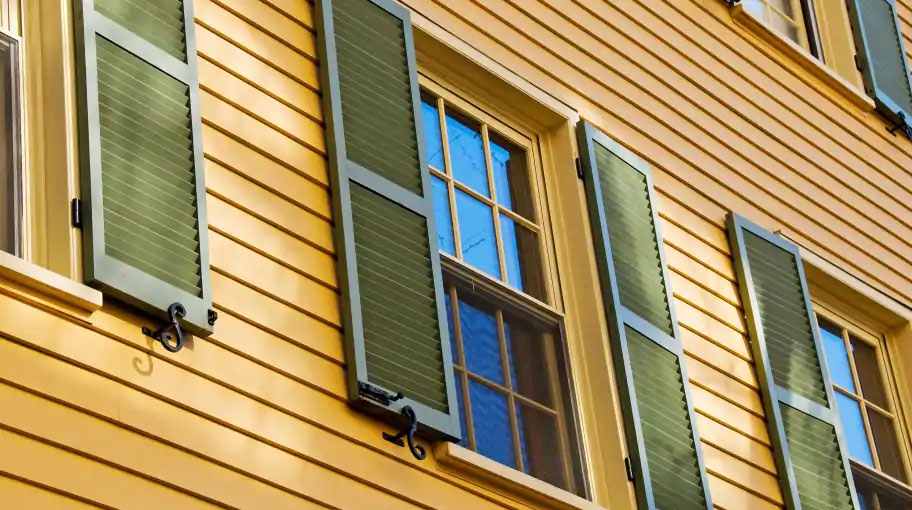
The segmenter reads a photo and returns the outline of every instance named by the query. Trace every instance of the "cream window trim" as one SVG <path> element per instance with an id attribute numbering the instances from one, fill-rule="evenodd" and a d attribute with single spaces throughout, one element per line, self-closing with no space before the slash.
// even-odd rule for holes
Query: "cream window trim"
<path id="1" fill-rule="evenodd" d="M 70 202 L 78 193 L 78 157 L 72 17 L 71 1 L 67 0 L 23 0 L 20 12 L 24 46 L 23 59 L 24 102 L 23 146 L 23 181 L 26 185 L 24 200 L 25 219 L 23 256 L 26 261 L 75 280 L 81 280 L 81 258 L 78 231 L 71 227 Z"/>
<path id="2" fill-rule="evenodd" d="M 459 445 L 447 442 L 440 442 L 434 445 L 434 456 L 443 470 L 461 478 L 469 478 L 486 485 L 494 485 L 516 497 L 545 505 L 546 508 L 558 510 L 606 510 L 606 508 L 549 484 L 529 475 L 506 466 Z"/>
<path id="3" fill-rule="evenodd" d="M 52 305 L 57 304 L 63 304 L 65 308 L 75 308 L 78 313 L 73 315 L 84 315 L 100 309 L 103 303 L 103 297 L 101 292 L 42 267 L 31 263 L 13 255 L 0 251 L 0 289 L 23 293 L 47 301 Z"/>
<path id="4" fill-rule="evenodd" d="M 801 70 L 806 71 L 815 77 L 818 81 L 805 81 L 825 94 L 834 92 L 840 97 L 864 111 L 872 111 L 876 108 L 873 100 L 857 85 L 848 80 L 809 53 L 805 48 L 792 41 L 771 27 L 763 20 L 758 18 L 739 3 L 730 9 L 734 22 L 757 36 L 764 44 L 758 46 L 773 58 L 779 59 L 783 55 L 798 65 Z"/>

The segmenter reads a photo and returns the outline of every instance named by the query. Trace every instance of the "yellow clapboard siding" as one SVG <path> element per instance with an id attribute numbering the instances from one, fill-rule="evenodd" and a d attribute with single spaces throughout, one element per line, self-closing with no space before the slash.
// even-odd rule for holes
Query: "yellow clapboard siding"
<path id="1" fill-rule="evenodd" d="M 212 273 L 212 286 L 215 306 L 219 309 L 228 311 L 276 335 L 286 338 L 339 361 L 343 361 L 341 332 L 329 325 L 299 311 L 283 307 L 278 302 L 255 290 L 218 273 Z"/>
<path id="2" fill-rule="evenodd" d="M 314 129 L 308 129 L 300 133 L 304 138 L 299 137 L 293 138 L 244 113 L 241 109 L 212 94 L 201 88 L 200 95 L 203 120 L 225 131 L 237 134 L 243 132 L 245 140 L 253 147 L 278 159 L 283 163 L 292 165 L 300 164 L 302 158 L 306 158 L 306 152 L 315 151 L 320 154 L 325 154 L 325 139 L 322 131 Z"/>
<path id="3" fill-rule="evenodd" d="M 247 82 L 259 88 L 279 100 L 303 113 L 317 116 L 317 120 L 322 120 L 322 105 L 318 94 L 319 84 L 309 83 L 305 85 L 282 74 L 279 70 L 257 58 L 201 25 L 196 25 L 198 53 L 204 59 L 226 68 Z"/>
<path id="4" fill-rule="evenodd" d="M 739 382 L 720 370 L 688 356 L 686 359 L 687 374 L 691 382 L 727 401 L 760 417 L 764 416 L 764 409 L 758 390 L 745 385 Z"/>
<path id="5" fill-rule="evenodd" d="M 4 428 L 25 432 L 32 436 L 74 451 L 82 452 L 104 462 L 133 472 L 201 498 L 211 499 L 220 504 L 239 509 L 304 509 L 317 510 L 327 508 L 305 501 L 301 497 L 265 484 L 189 454 L 176 448 L 167 446 L 113 424 L 0 383 L 0 404 L 4 409 L 15 410 L 0 416 L 0 421 Z"/>
<path id="6" fill-rule="evenodd" d="M 732 378 L 750 387 L 757 389 L 758 383 L 752 362 L 740 357 L 686 328 L 681 328 L 680 334 L 684 350 L 688 355 L 720 370 Z"/>
<path id="7" fill-rule="evenodd" d="M 312 152 L 304 153 L 301 164 L 306 165 L 300 169 L 287 166 L 247 146 L 243 142 L 224 133 L 210 126 L 203 126 L 204 151 L 207 157 L 243 175 L 282 196 L 326 219 L 330 219 L 331 213 L 328 189 L 328 172 L 325 159 L 321 155 Z"/>
<path id="8" fill-rule="evenodd" d="M 714 507 L 723 510 L 780 510 L 782 506 L 771 502 L 766 499 L 761 498 L 733 484 L 710 473 L 708 477 L 709 484 L 713 500 Z"/>
<path id="9" fill-rule="evenodd" d="M 669 275 L 670 285 L 675 297 L 686 302 L 710 316 L 718 320 L 739 333 L 746 333 L 746 326 L 742 314 L 739 308 L 723 300 L 718 296 L 712 293 L 690 279 L 684 277 L 673 270 Z"/>
<path id="10" fill-rule="evenodd" d="M 732 281 L 736 280 L 730 255 L 719 251 L 679 226 L 660 217 L 660 222 L 664 243 L 697 260 L 703 265 L 723 277 Z"/>
<path id="11" fill-rule="evenodd" d="M 313 27 L 313 8 L 310 2 L 304 2 L 296 0 L 263 0 L 288 16 L 300 22 L 307 27 Z"/>
<path id="12" fill-rule="evenodd" d="M 44 509 L 65 510 L 86 510 L 99 509 L 99 507 L 41 488 L 10 478 L 0 475 L 0 510 Z"/>
<path id="13" fill-rule="evenodd" d="M 0 428 L 0 443 L 4 452 L 0 457 L 0 470 L 34 483 L 52 487 L 100 505 L 125 510 L 157 510 L 163 508 L 178 510 L 188 510 L 215 509 L 219 507 L 151 480 L 145 479 L 109 466 Z"/>
<path id="14" fill-rule="evenodd" d="M 691 385 L 691 392 L 695 410 L 699 413 L 704 415 L 746 435 L 769 446 L 770 441 L 766 423 L 764 419 L 729 402 L 714 394 L 709 392 L 698 386 Z"/>
<path id="15" fill-rule="evenodd" d="M 18 337 L 81 365 L 104 367 L 109 377 L 169 401 L 180 402 L 181 407 L 264 441 L 317 462 L 364 484 L 369 481 L 403 502 L 393 508 L 412 508 L 404 500 L 424 500 L 426 504 L 445 510 L 465 508 L 498 508 L 497 504 L 466 491 L 451 491 L 450 500 L 441 502 L 438 497 L 442 490 L 452 490 L 451 483 L 437 477 L 419 473 L 415 467 L 430 471 L 435 469 L 431 461 L 417 467 L 409 453 L 386 442 L 379 435 L 376 423 L 337 400 L 287 380 L 265 369 L 250 365 L 242 377 L 230 377 L 230 384 L 260 397 L 255 400 L 226 387 L 183 370 L 170 362 L 191 355 L 183 351 L 168 358 L 151 358 L 149 367 L 144 361 L 105 365 L 104 360 L 136 358 L 141 351 L 102 336 L 7 299 L 0 301 L 0 311 L 5 313 L 11 308 L 23 308 L 23 319 L 42 319 L 34 314 L 44 315 L 41 328 L 24 324 L 12 328 Z M 41 354 L 8 342 L 0 342 L 0 365 L 10 378 L 28 378 L 42 359 Z M 321 492 L 321 500 L 334 505 L 344 500 L 351 502 L 363 489 L 381 498 L 376 503 L 382 507 L 384 498 L 358 485 L 347 484 L 345 491 L 316 485 L 309 490 Z M 104 326 L 107 330 L 129 335 L 138 346 L 148 344 L 130 323 L 109 315 Z M 73 343 L 57 344 L 45 333 L 64 330 Z M 220 375 L 220 364 L 214 362 L 206 371 Z M 317 427 L 311 423 L 312 419 L 322 420 L 325 426 Z M 18 361 L 23 362 L 19 368 L 3 366 Z M 361 498 L 361 504 L 375 500 Z M 134 412 L 143 413 L 142 406 Z M 372 447 L 365 449 L 365 441 Z M 357 438 L 357 443 L 346 438 Z"/>
<path id="16" fill-rule="evenodd" d="M 208 195 L 207 200 L 207 211 L 209 228 L 263 255 L 271 258 L 333 289 L 339 287 L 334 257 L 307 244 L 213 195 Z"/>
<path id="17" fill-rule="evenodd" d="M 747 340 L 743 333 L 737 331 L 684 301 L 676 300 L 675 305 L 679 325 L 709 339 L 718 345 L 744 359 L 753 359 L 750 350 Z"/>
<path id="18" fill-rule="evenodd" d="M 736 458 L 725 452 L 708 445 L 703 445 L 704 460 L 708 471 L 717 477 L 723 479 L 764 499 L 780 505 L 784 504 L 778 478 L 741 462 Z"/>
<path id="19" fill-rule="evenodd" d="M 730 255 L 730 249 L 726 232 L 722 226 L 697 214 L 690 208 L 696 205 L 685 206 L 679 202 L 683 187 L 679 185 L 664 192 L 657 192 L 658 210 L 660 216 L 691 233 L 720 252 Z M 719 214 L 713 216 L 719 219 Z"/>
<path id="20" fill-rule="evenodd" d="M 229 203 L 248 212 L 255 212 L 259 218 L 295 236 L 302 241 L 329 253 L 333 253 L 332 227 L 326 220 L 315 215 L 293 203 L 286 201 L 264 188 L 212 161 L 206 160 L 206 181 L 208 191 Z"/>
<path id="21" fill-rule="evenodd" d="M 726 426 L 703 415 L 697 414 L 697 422 L 702 443 L 711 445 L 718 449 L 729 453 L 742 461 L 752 465 L 770 474 L 775 474 L 777 470 L 770 446 L 757 441 L 742 433 Z"/>
<path id="22" fill-rule="evenodd" d="M 266 294 L 332 325 L 341 327 L 340 310 L 338 295 L 334 290 L 301 275 L 215 232 L 210 232 L 209 243 L 211 250 L 210 262 L 214 270 L 244 282 Z"/>
<path id="23" fill-rule="evenodd" d="M 246 21 L 210 0 L 197 0 L 194 5 L 196 21 L 200 24 L 273 66 L 290 77 L 316 88 L 320 86 L 315 60 L 307 57 L 246 22 Z"/>
<path id="24" fill-rule="evenodd" d="M 737 284 L 720 275 L 705 265 L 700 261 L 691 257 L 688 253 L 683 252 L 671 245 L 666 244 L 666 260 L 669 268 L 679 275 L 699 284 L 720 298 L 737 307 L 741 305 Z"/>
<path id="25" fill-rule="evenodd" d="M 322 116 L 309 111 L 303 115 L 292 108 L 221 68 L 204 59 L 200 59 L 199 70 L 201 90 L 211 93 L 247 114 L 305 145 L 314 146 L 313 141 L 323 136 L 323 128 L 320 122 Z"/>
<path id="26" fill-rule="evenodd" d="M 216 3 L 238 15 L 251 24 L 262 29 L 287 46 L 298 52 L 313 58 L 316 54 L 316 44 L 313 32 L 300 23 L 286 16 L 266 2 L 259 0 L 212 0 Z"/>

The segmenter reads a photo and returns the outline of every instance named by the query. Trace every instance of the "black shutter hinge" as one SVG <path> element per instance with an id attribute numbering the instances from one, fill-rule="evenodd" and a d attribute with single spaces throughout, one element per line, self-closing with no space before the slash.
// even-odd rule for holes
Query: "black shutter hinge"
<path id="1" fill-rule="evenodd" d="M 214 310 L 210 309 L 209 309 L 207 313 L 207 316 L 208 324 L 213 327 L 218 319 L 218 312 Z"/>
<path id="2" fill-rule="evenodd" d="M 855 54 L 854 57 L 854 62 L 856 67 L 858 71 L 862 71 L 862 66 L 861 59 L 859 54 Z"/>
<path id="3" fill-rule="evenodd" d="M 584 179 L 584 175 L 582 167 L 581 159 L 578 157 L 576 158 L 575 159 L 575 165 L 578 178 L 582 180 Z"/>
<path id="4" fill-rule="evenodd" d="M 81 229 L 83 227 L 82 212 L 81 200 L 78 198 L 73 198 L 71 202 L 71 222 L 73 227 Z"/>
<path id="5" fill-rule="evenodd" d="M 404 397 L 403 393 L 401 392 L 394 394 L 372 384 L 364 382 L 359 382 L 358 387 L 359 395 L 366 398 L 374 401 L 382 405 L 387 406 L 396 401 L 403 399 Z"/>
<path id="6" fill-rule="evenodd" d="M 629 481 L 635 482 L 635 477 L 633 469 L 632 463 L 629 457 L 625 457 L 624 461 L 625 465 L 626 474 Z"/>
<path id="7" fill-rule="evenodd" d="M 901 130 L 905 134 L 907 138 L 912 139 L 912 127 L 903 112 L 898 112 L 899 122 L 894 124 L 886 129 L 889 133 L 895 136 L 897 130 Z"/>

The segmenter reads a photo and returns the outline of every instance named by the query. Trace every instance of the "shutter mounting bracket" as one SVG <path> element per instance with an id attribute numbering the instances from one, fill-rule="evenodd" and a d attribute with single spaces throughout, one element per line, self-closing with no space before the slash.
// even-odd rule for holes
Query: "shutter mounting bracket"
<path id="1" fill-rule="evenodd" d="M 907 138 L 912 139 L 912 126 L 907 120 L 904 112 L 898 112 L 899 122 L 887 128 L 889 133 L 895 136 L 897 130 L 901 130 L 905 134 Z"/>
<path id="2" fill-rule="evenodd" d="M 154 331 L 147 327 L 142 328 L 143 334 L 160 342 L 165 349 L 170 352 L 175 353 L 182 349 L 184 342 L 183 332 L 180 326 L 179 319 L 186 317 L 186 309 L 179 303 L 175 302 L 168 307 L 169 322 Z M 174 329 L 174 334 L 168 331 Z"/>
<path id="3" fill-rule="evenodd" d="M 418 426 L 418 420 L 417 415 L 412 407 L 407 405 L 402 409 L 401 414 L 410 422 L 407 428 L 394 435 L 383 432 L 382 436 L 385 440 L 399 446 L 404 447 L 406 444 L 403 438 L 407 441 L 408 447 L 413 456 L 418 460 L 424 460 L 427 456 L 427 452 L 424 447 L 415 444 L 415 436 Z"/>
<path id="4" fill-rule="evenodd" d="M 82 213 L 81 200 L 78 198 L 73 198 L 71 201 L 71 225 L 75 228 L 81 229 L 83 226 Z"/>

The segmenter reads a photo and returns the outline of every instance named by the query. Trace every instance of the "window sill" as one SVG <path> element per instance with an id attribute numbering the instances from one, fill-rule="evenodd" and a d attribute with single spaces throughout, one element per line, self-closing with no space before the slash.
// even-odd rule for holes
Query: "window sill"
<path id="1" fill-rule="evenodd" d="M 548 509 L 563 510 L 605 510 L 603 507 L 524 473 L 517 471 L 463 447 L 449 442 L 435 443 L 434 451 L 435 457 L 442 469 L 454 475 L 478 484 L 489 486 L 493 485 L 511 495 L 542 504 Z"/>
<path id="2" fill-rule="evenodd" d="M 907 504 L 912 504 L 912 487 L 898 480 L 858 462 L 854 460 L 850 460 L 851 467 L 854 478 L 862 480 L 869 485 L 902 501 Z"/>
<path id="3" fill-rule="evenodd" d="M 780 34 L 747 10 L 740 3 L 731 8 L 731 14 L 734 21 L 752 32 L 774 48 L 784 54 L 851 103 L 865 111 L 872 111 L 876 108 L 874 101 L 863 91 L 812 56 L 803 48 Z"/>
<path id="4" fill-rule="evenodd" d="M 24 294 L 50 305 L 64 308 L 69 314 L 84 317 L 101 308 L 103 301 L 103 296 L 101 292 L 46 269 L 4 252 L 0 252 L 0 288 L 11 291 L 20 295 Z"/>

